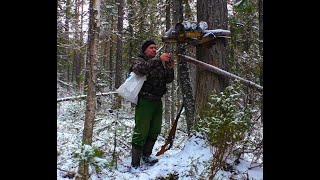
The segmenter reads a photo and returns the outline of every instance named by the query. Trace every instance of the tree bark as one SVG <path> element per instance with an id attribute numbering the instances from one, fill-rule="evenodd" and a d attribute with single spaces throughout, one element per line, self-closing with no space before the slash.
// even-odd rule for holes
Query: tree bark
<path id="1" fill-rule="evenodd" d="M 118 89 L 122 82 L 122 40 L 123 22 L 123 18 L 124 14 L 123 10 L 124 6 L 124 0 L 118 0 L 118 23 L 117 27 L 118 31 L 117 36 L 117 50 L 116 61 L 116 65 L 115 84 L 115 88 Z M 117 104 L 119 108 L 121 104 L 121 98 L 117 98 Z"/>
<path id="2" fill-rule="evenodd" d="M 91 0 L 89 7 L 90 18 L 89 22 L 90 34 L 91 32 L 89 43 L 89 49 L 90 53 L 89 62 L 88 67 L 89 65 L 88 78 L 88 91 L 86 101 L 86 105 L 85 118 L 83 135 L 82 140 L 82 145 L 91 145 L 92 141 L 94 122 L 96 110 L 96 68 L 97 70 L 96 64 L 98 57 L 98 51 L 97 53 L 99 37 L 100 23 L 100 0 Z M 89 179 L 88 162 L 82 160 L 79 164 L 78 174 L 81 176 L 76 176 L 76 179 L 86 180 Z"/>
<path id="3" fill-rule="evenodd" d="M 130 68 L 133 64 L 133 51 L 134 43 L 133 45 L 134 33 L 133 27 L 134 21 L 134 10 L 132 6 L 133 6 L 133 4 L 132 0 L 127 0 L 127 2 L 129 10 L 128 15 L 128 19 L 129 25 L 128 25 L 130 37 L 129 38 L 128 61 L 128 68 Z M 128 70 L 126 75 L 130 74 Z"/>
<path id="4" fill-rule="evenodd" d="M 85 63 L 83 60 L 84 60 L 83 55 L 83 26 L 84 10 L 83 12 L 84 1 L 82 0 L 81 3 L 81 10 L 80 27 L 80 35 L 79 42 L 80 40 L 79 44 L 80 48 L 79 49 L 79 57 L 80 57 L 79 59 L 80 67 L 79 67 L 81 71 L 79 75 L 82 76 L 84 76 L 84 69 L 83 67 Z M 80 76 L 79 79 L 79 86 L 80 92 L 83 92 L 84 87 L 84 83 L 82 79 L 82 82 Z"/>
<path id="5" fill-rule="evenodd" d="M 113 48 L 114 36 L 112 32 L 110 35 L 111 42 L 110 40 L 110 49 L 109 56 L 110 54 L 109 61 L 109 71 L 110 69 L 109 78 L 109 90 L 112 91 L 113 87 L 113 80 L 112 82 L 113 76 Z M 114 17 L 115 16 L 111 15 L 111 32 L 115 29 L 114 26 Z"/>
<path id="6" fill-rule="evenodd" d="M 228 29 L 227 18 L 227 4 L 226 0 L 197 0 L 197 22 L 204 21 L 208 23 L 208 29 Z M 197 70 L 197 81 L 195 94 L 198 94 L 195 98 L 195 104 L 196 114 L 200 115 L 205 106 L 208 101 L 209 96 L 214 89 L 218 92 L 223 91 L 228 84 L 228 80 L 224 77 L 219 76 L 214 74 L 214 75 L 207 71 L 203 71 Z M 226 70 L 228 70 L 227 63 L 227 53 L 225 45 L 225 39 L 217 39 L 216 44 L 209 49 L 204 46 L 197 47 L 196 57 L 199 59 L 204 60 L 204 62 Z"/>
<path id="7" fill-rule="evenodd" d="M 80 81 L 81 63 L 81 53 L 80 49 L 81 45 L 80 43 L 79 28 L 79 10 L 80 2 L 79 4 L 78 0 L 75 0 L 75 9 L 74 11 L 75 17 L 74 30 L 75 28 L 74 37 L 74 43 L 73 54 L 74 52 L 73 61 L 73 79 L 76 83 L 80 91 L 80 87 L 81 83 Z"/>
<path id="8" fill-rule="evenodd" d="M 69 22 L 71 14 L 70 9 L 71 9 L 70 6 L 70 0 L 67 0 L 66 3 L 66 11 L 65 28 L 65 44 L 69 44 Z M 69 62 L 70 56 L 70 52 L 69 48 L 65 48 L 65 52 L 67 65 L 67 81 L 69 84 L 70 80 L 70 66 L 71 62 Z"/>
<path id="9" fill-rule="evenodd" d="M 173 91 L 172 86 L 172 84 L 170 88 L 168 88 L 168 92 L 166 93 L 164 97 L 165 105 L 164 114 L 165 126 L 164 130 L 165 134 L 168 134 L 171 123 L 170 122 L 170 105 L 171 107 L 170 99 L 171 92 Z M 171 13 L 170 8 L 171 10 L 170 0 L 166 0 L 165 10 L 166 14 L 165 13 L 166 18 L 165 23 L 166 21 L 166 27 L 165 31 L 168 31 L 170 29 L 171 25 L 170 21 L 171 17 Z M 165 46 L 165 52 L 170 52 L 169 47 Z M 172 99 L 174 97 L 172 96 L 171 96 Z M 174 83 L 173 81 L 172 83 Z"/>
<path id="10" fill-rule="evenodd" d="M 183 103 L 185 107 L 185 111 L 187 128 L 187 132 L 190 133 L 192 127 L 194 122 L 194 100 L 192 91 L 191 82 L 189 76 L 189 70 L 186 62 L 179 59 L 179 56 L 178 58 L 178 77 L 179 83 L 181 87 L 181 91 L 182 95 Z M 173 6 L 175 10 L 174 11 L 174 16 L 178 17 L 178 20 L 174 23 L 182 22 L 184 21 L 183 16 L 183 11 L 182 0 L 174 0 L 174 2 Z M 182 44 L 177 43 L 177 54 L 185 54 L 186 50 L 182 45 Z"/>
<path id="11" fill-rule="evenodd" d="M 263 0 L 259 0 L 259 41 L 260 39 L 259 44 L 260 55 L 262 59 L 262 62 L 263 62 Z M 260 81 L 260 85 L 263 86 L 263 63 L 262 64 L 261 62 L 260 71 L 260 75 L 259 77 Z M 261 103 L 261 122 L 263 122 L 263 103 Z"/>

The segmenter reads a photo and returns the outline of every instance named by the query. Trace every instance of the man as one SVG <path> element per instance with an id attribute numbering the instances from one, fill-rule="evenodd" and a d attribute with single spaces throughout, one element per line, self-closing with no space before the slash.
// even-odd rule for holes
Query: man
<path id="1" fill-rule="evenodd" d="M 143 161 L 152 165 L 159 160 L 150 156 L 154 145 L 157 138 L 161 131 L 162 119 L 162 103 L 161 99 L 166 92 L 167 91 L 166 84 L 172 82 L 174 78 L 174 63 L 171 59 L 171 55 L 168 53 L 161 54 L 160 57 L 155 58 L 156 54 L 156 46 L 155 42 L 151 40 L 146 40 L 142 46 L 141 53 L 134 62 L 131 70 L 136 74 L 141 76 L 146 75 L 147 78 L 140 91 L 138 97 L 138 102 L 135 108 L 135 125 L 132 137 L 132 159 L 131 166 L 136 169 L 140 166 L 141 155 Z"/>

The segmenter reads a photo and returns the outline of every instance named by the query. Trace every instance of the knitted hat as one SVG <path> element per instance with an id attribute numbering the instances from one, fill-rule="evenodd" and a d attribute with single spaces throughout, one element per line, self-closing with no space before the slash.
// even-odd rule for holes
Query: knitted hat
<path id="1" fill-rule="evenodd" d="M 152 40 L 147 40 L 147 42 L 146 40 L 142 46 L 142 50 L 141 48 L 142 52 L 143 54 L 144 52 L 148 47 L 149 46 L 152 44 L 156 45 L 156 43 Z"/>

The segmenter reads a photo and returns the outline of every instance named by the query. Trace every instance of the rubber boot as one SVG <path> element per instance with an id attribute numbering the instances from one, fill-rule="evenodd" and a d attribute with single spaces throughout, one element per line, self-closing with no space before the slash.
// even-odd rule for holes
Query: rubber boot
<path id="1" fill-rule="evenodd" d="M 144 162 L 150 164 L 148 165 L 153 165 L 158 162 L 158 159 L 150 156 L 152 154 L 152 150 L 154 146 L 155 142 L 155 140 L 147 139 L 145 144 L 144 145 L 142 154 L 142 158 Z"/>
<path id="2" fill-rule="evenodd" d="M 139 168 L 140 166 L 140 161 L 142 152 L 142 148 L 138 146 L 132 145 L 132 159 L 131 166 L 135 169 Z"/>

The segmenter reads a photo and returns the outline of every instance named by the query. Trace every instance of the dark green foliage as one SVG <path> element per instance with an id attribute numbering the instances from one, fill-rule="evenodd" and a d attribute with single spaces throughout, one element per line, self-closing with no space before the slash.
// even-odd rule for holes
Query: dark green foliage
<path id="1" fill-rule="evenodd" d="M 228 63 L 230 68 L 230 72 L 238 75 L 239 76 L 259 84 L 259 77 L 261 73 L 261 67 L 263 60 L 262 55 L 259 49 L 259 24 L 258 7 L 257 0 L 243 0 L 233 6 L 233 13 L 228 17 L 229 23 L 229 28 L 232 33 L 232 35 L 229 41 L 228 48 L 229 59 Z"/>
<path id="2" fill-rule="evenodd" d="M 98 173 L 102 171 L 101 170 L 112 166 L 112 162 L 109 162 L 105 159 L 103 159 L 104 153 L 104 152 L 96 147 L 92 147 L 88 145 L 83 145 L 81 151 L 82 152 L 76 151 L 74 154 L 74 158 L 78 160 L 79 161 L 84 161 L 86 164 L 91 165 L 96 169 L 94 170 Z"/>
<path id="3" fill-rule="evenodd" d="M 220 93 L 220 95 L 214 94 L 211 95 L 207 108 L 201 117 L 196 127 L 197 131 L 204 132 L 208 137 L 209 141 L 213 146 L 217 146 L 222 145 L 226 143 L 231 144 L 241 141 L 244 137 L 245 132 L 247 131 L 250 126 L 250 118 L 253 112 L 250 108 L 242 109 L 238 106 L 240 99 L 240 95 L 239 91 L 240 87 L 239 81 L 233 85 L 226 88 L 225 91 Z"/>
<path id="4" fill-rule="evenodd" d="M 241 0 L 241 1 L 235 4 L 234 4 L 233 8 L 238 11 L 245 13 L 253 13 L 257 11 L 257 7 L 255 3 L 257 3 L 257 1 L 255 0 Z"/>
<path id="5" fill-rule="evenodd" d="M 249 129 L 251 124 L 251 118 L 254 112 L 249 106 L 244 106 L 244 109 L 240 107 L 241 102 L 240 89 L 241 85 L 239 81 L 235 79 L 235 83 L 227 87 L 224 91 L 219 94 L 214 93 L 210 96 L 208 104 L 205 109 L 195 127 L 196 131 L 204 133 L 206 135 L 209 142 L 214 148 L 211 164 L 210 171 L 211 177 L 214 177 L 217 172 L 226 165 L 226 160 L 232 153 L 238 144 L 241 144 L 242 140 L 246 137 L 246 133 Z"/>

